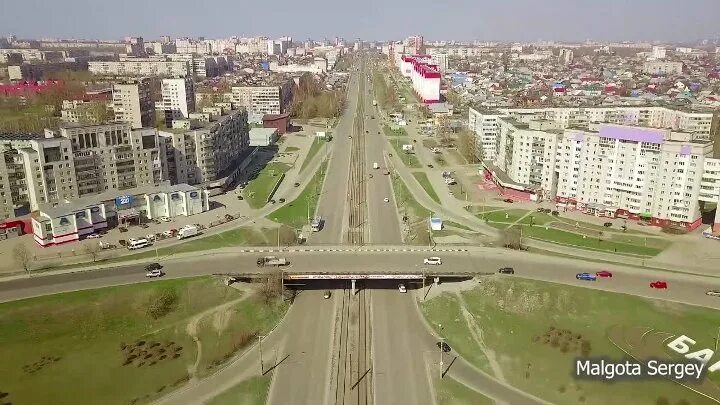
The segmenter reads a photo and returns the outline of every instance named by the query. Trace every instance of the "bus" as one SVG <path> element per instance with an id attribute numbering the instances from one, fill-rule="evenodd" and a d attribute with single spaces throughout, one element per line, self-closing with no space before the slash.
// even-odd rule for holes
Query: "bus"
<path id="1" fill-rule="evenodd" d="M 314 217 L 314 218 L 311 223 L 311 227 L 313 232 L 317 232 L 321 230 L 323 222 L 322 218 L 319 216 Z"/>
<path id="2" fill-rule="evenodd" d="M 127 249 L 129 250 L 133 250 L 140 249 L 145 247 L 150 246 L 150 242 L 147 239 L 143 238 L 139 238 L 141 239 L 129 240 L 129 241 L 127 245 Z"/>

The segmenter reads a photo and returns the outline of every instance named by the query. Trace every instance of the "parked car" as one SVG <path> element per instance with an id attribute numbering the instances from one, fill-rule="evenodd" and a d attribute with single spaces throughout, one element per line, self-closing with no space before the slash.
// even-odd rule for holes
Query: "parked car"
<path id="1" fill-rule="evenodd" d="M 435 167 L 431 164 L 426 165 L 429 167 L 427 168 L 431 168 L 431 169 Z"/>
<path id="2" fill-rule="evenodd" d="M 442 261 L 440 257 L 429 257 L 424 259 L 423 264 L 428 265 L 441 265 L 442 263 Z"/>
<path id="3" fill-rule="evenodd" d="M 596 281 L 597 277 L 596 276 L 589 273 L 583 272 L 585 273 L 580 273 L 576 274 L 576 279 L 586 281 Z"/>
<path id="4" fill-rule="evenodd" d="M 325 291 L 324 295 L 323 296 L 324 299 L 328 299 L 332 296 L 331 295 L 330 291 Z"/>
<path id="5" fill-rule="evenodd" d="M 613 276 L 614 275 L 610 272 L 606 270 L 602 270 L 595 273 L 597 277 L 606 278 L 612 278 Z"/>
<path id="6" fill-rule="evenodd" d="M 498 271 L 498 273 L 503 274 L 514 274 L 514 269 L 510 267 L 503 267 L 505 268 L 500 268 Z"/>
<path id="7" fill-rule="evenodd" d="M 503 202 L 510 203 L 514 203 L 514 200 L 510 198 L 507 198 L 503 200 Z"/>
<path id="8" fill-rule="evenodd" d="M 281 198 L 278 200 L 280 203 L 284 203 L 286 200 L 285 198 Z"/>
<path id="9" fill-rule="evenodd" d="M 449 345 L 445 342 L 443 341 L 439 341 L 441 342 L 437 342 L 436 345 L 438 348 L 442 350 L 442 352 L 447 353 L 451 351 L 451 349 Z"/>
<path id="10" fill-rule="evenodd" d="M 612 223 L 610 222 L 606 222 L 602 225 L 605 227 L 611 227 L 612 225 Z"/>
<path id="11" fill-rule="evenodd" d="M 163 216 L 159 218 L 160 221 L 165 222 L 169 222 L 170 220 L 170 218 L 166 216 Z"/>
<path id="12" fill-rule="evenodd" d="M 705 293 L 709 296 L 720 297 L 720 290 L 710 290 Z"/>
<path id="13" fill-rule="evenodd" d="M 146 277 L 151 278 L 161 277 L 164 276 L 165 273 L 160 270 L 153 270 L 146 272 Z"/>
<path id="14" fill-rule="evenodd" d="M 659 280 L 650 283 L 650 288 L 657 289 L 667 289 L 668 287 L 667 282 L 665 281 Z"/>

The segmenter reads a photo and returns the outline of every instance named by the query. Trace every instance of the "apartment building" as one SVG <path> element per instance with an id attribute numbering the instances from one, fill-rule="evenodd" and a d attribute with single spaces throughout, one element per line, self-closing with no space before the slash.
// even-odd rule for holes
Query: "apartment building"
<path id="1" fill-rule="evenodd" d="M 231 70 L 232 66 L 232 60 L 225 56 L 212 56 L 192 54 L 176 54 L 164 55 L 168 60 L 186 62 L 188 63 L 191 69 L 191 74 L 199 78 L 207 78 L 220 76 Z"/>
<path id="2" fill-rule="evenodd" d="M 702 223 L 699 203 L 705 160 L 712 156 L 712 143 L 694 139 L 692 134 L 664 129 L 645 128 L 608 124 L 596 124 L 585 130 L 567 130 L 558 141 L 555 172 L 558 180 L 556 198 L 557 202 L 574 206 L 589 214 L 650 220 L 652 224 L 662 226 L 678 224 L 694 229 Z"/>
<path id="3" fill-rule="evenodd" d="M 643 63 L 642 72 L 644 73 L 656 75 L 674 75 L 681 74 L 683 69 L 683 62 L 676 62 L 660 60 L 655 60 L 653 61 L 647 61 Z"/>
<path id="4" fill-rule="evenodd" d="M 173 120 L 187 119 L 190 113 L 195 112 L 195 98 L 194 83 L 191 78 L 174 78 L 170 79 L 163 79 L 161 87 L 162 100 L 160 103 L 160 109 L 164 111 L 166 125 L 170 127 Z"/>
<path id="5" fill-rule="evenodd" d="M 509 117 L 525 123 L 532 121 L 544 120 L 559 123 L 558 130 L 573 127 L 585 127 L 591 123 L 606 123 L 670 129 L 674 131 L 692 133 L 697 140 L 710 140 L 713 126 L 713 112 L 709 110 L 691 109 L 680 109 L 656 106 L 612 106 L 610 107 L 557 107 L 532 109 L 522 108 L 501 108 L 496 110 L 478 109 L 469 108 L 468 127 L 477 134 L 477 141 L 485 153 L 485 159 L 491 160 L 495 157 L 498 139 L 498 119 L 502 117 Z"/>
<path id="6" fill-rule="evenodd" d="M 231 88 L 232 98 L 232 102 L 235 107 L 242 107 L 247 109 L 249 113 L 254 115 L 275 114 L 281 114 L 283 111 L 282 94 L 280 86 L 234 86 Z"/>
<path id="7" fill-rule="evenodd" d="M 61 111 L 61 120 L 66 123 L 78 123 L 99 124 L 103 123 L 104 118 L 115 115 L 112 111 L 113 103 L 100 100 L 63 100 Z"/>
<path id="8" fill-rule="evenodd" d="M 174 184 L 180 183 L 197 184 L 221 180 L 225 178 L 235 178 L 240 167 L 240 162 L 249 147 L 248 113 L 244 110 L 237 110 L 221 116 L 214 121 L 206 122 L 199 125 L 195 122 L 189 129 L 179 129 L 163 130 L 159 132 L 164 150 L 165 159 L 163 163 L 170 180 Z"/>
<path id="9" fill-rule="evenodd" d="M 160 154 L 158 133 L 155 128 L 132 129 L 130 124 L 123 123 L 114 123 L 99 125 L 67 125 L 56 132 L 46 129 L 46 134 L 57 135 L 70 141 L 75 171 L 78 195 L 81 196 L 115 190 L 123 190 L 160 183 L 165 177 L 162 171 L 162 158 Z"/>
<path id="10" fill-rule="evenodd" d="M 172 61 L 149 59 L 130 59 L 121 61 L 92 61 L 88 62 L 88 72 L 98 75 L 129 77 L 159 76 L 170 77 L 184 77 L 192 75 L 192 66 L 186 61 Z"/>
<path id="11" fill-rule="evenodd" d="M 703 203 L 715 203 L 716 206 L 720 206 L 720 159 L 712 158 L 705 158 L 704 165 L 703 175 L 701 179 L 700 187 L 699 200 Z M 720 209 L 717 209 L 715 214 L 713 229 L 716 233 L 720 233 Z"/>
<path id="12" fill-rule="evenodd" d="M 113 109 L 116 121 L 130 123 L 132 128 L 155 127 L 155 106 L 151 99 L 150 90 L 150 78 L 143 78 L 143 79 L 114 84 L 112 87 L 112 93 Z"/>
<path id="13" fill-rule="evenodd" d="M 0 219 L 16 217 L 17 209 L 25 212 L 35 210 L 43 203 L 50 203 L 79 197 L 75 179 L 75 170 L 70 140 L 62 138 L 45 138 L 41 135 L 13 134 L 2 134 L 0 138 L 0 150 L 2 154 L 0 161 Z"/>

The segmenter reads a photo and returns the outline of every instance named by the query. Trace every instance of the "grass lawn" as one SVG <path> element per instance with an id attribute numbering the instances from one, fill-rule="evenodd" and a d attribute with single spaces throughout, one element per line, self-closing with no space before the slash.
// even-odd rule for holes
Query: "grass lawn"
<path id="1" fill-rule="evenodd" d="M 396 137 L 389 140 L 395 150 L 395 152 L 405 165 L 410 168 L 421 168 L 422 166 L 414 152 L 410 153 L 407 152 L 402 149 L 403 145 L 411 143 L 408 137 Z"/>
<path id="2" fill-rule="evenodd" d="M 697 341 L 697 348 L 713 347 L 716 327 L 719 312 L 715 310 L 642 298 L 628 295 L 544 282 L 493 276 L 486 279 L 473 289 L 461 293 L 462 301 L 454 294 L 446 293 L 425 302 L 422 308 L 431 325 L 447 338 L 451 347 L 473 364 L 495 376 L 498 369 L 506 381 L 518 389 L 531 393 L 552 403 L 600 405 L 609 404 L 704 404 L 715 403 L 701 397 L 678 384 L 665 380 L 643 380 L 605 382 L 574 379 L 572 375 L 576 356 L 605 357 L 616 360 L 624 359 L 626 355 L 608 339 L 608 331 L 616 326 L 653 328 L 673 335 L 687 334 Z M 666 353 L 660 345 L 646 348 L 661 354 Z M 715 383 L 720 382 L 720 376 L 715 373 L 710 375 Z M 463 314 L 462 306 L 468 311 Z"/>
<path id="3" fill-rule="evenodd" d="M 470 228 L 466 226 L 455 222 L 449 221 L 443 221 L 443 225 L 446 226 L 450 226 L 465 230 L 474 232 L 473 229 Z"/>
<path id="4" fill-rule="evenodd" d="M 413 172 L 413 175 L 420 184 L 425 191 L 435 202 L 440 203 L 440 199 L 431 185 L 426 173 L 422 172 Z"/>
<path id="5" fill-rule="evenodd" d="M 431 149 L 438 146 L 438 142 L 434 139 L 423 139 L 422 142 L 423 146 L 428 149 Z"/>
<path id="6" fill-rule="evenodd" d="M 95 404 L 128 403 L 134 400 L 146 402 L 185 383 L 197 356 L 196 345 L 187 330 L 189 322 L 196 314 L 242 297 L 242 293 L 225 285 L 220 279 L 208 277 L 157 281 L 152 282 L 59 294 L 0 304 L 0 372 L 3 376 L 0 389 L 10 394 L 3 401 L 12 403 Z M 242 325 L 247 333 L 267 331 L 286 308 L 271 316 L 248 314 L 258 308 L 238 304 L 237 311 L 228 314 L 227 325 Z M 267 316 L 267 324 L 260 325 L 256 321 L 257 316 Z M 226 322 L 210 325 L 223 333 Z M 201 343 L 210 347 L 213 341 L 207 341 L 200 335 Z M 255 303 L 253 297 L 239 303 Z M 238 328 L 227 335 L 236 336 Z"/>
<path id="7" fill-rule="evenodd" d="M 622 232 L 621 225 L 622 227 L 622 223 L 617 220 L 607 222 L 613 222 L 613 227 L 604 227 L 603 225 L 580 221 L 575 220 L 567 218 L 561 216 L 554 219 L 558 222 L 566 224 L 573 227 L 585 228 L 589 230 L 601 231 L 605 233 L 612 232 L 626 234 L 646 235 L 651 236 L 657 236 L 651 233 L 635 230 L 627 230 L 626 232 Z M 563 228 L 569 230 L 569 228 Z"/>
<path id="8" fill-rule="evenodd" d="M 438 405 L 494 405 L 494 401 L 487 397 L 458 382 L 449 376 L 442 378 L 435 378 L 434 383 Z"/>
<path id="9" fill-rule="evenodd" d="M 328 162 L 323 162 L 318 171 L 314 174 L 312 179 L 298 197 L 298 198 L 268 215 L 267 218 L 280 223 L 284 224 L 296 229 L 308 224 L 308 212 L 311 219 L 314 216 L 324 181 L 324 176 L 327 170 Z"/>
<path id="10" fill-rule="evenodd" d="M 272 380 L 270 375 L 252 377 L 236 385 L 204 404 L 206 405 L 265 405 L 270 385 Z"/>
<path id="11" fill-rule="evenodd" d="M 386 136 L 391 137 L 406 137 L 408 136 L 407 132 L 404 128 L 400 127 L 394 129 L 387 125 L 383 125 L 383 131 Z"/>
<path id="12" fill-rule="evenodd" d="M 255 209 L 259 209 L 265 205 L 270 195 L 282 177 L 281 175 L 290 169 L 290 165 L 278 162 L 273 162 L 266 165 L 260 172 L 255 179 L 251 180 L 247 186 L 243 191 L 244 196 L 251 207 Z"/>
<path id="13" fill-rule="evenodd" d="M 586 236 L 584 239 L 583 235 L 560 230 L 543 226 L 523 226 L 523 236 L 556 243 L 575 246 L 581 248 L 604 251 L 623 254 L 628 254 L 648 256 L 654 256 L 660 253 L 662 248 L 635 244 L 621 243 L 610 240 L 607 234 L 599 238 L 596 236 Z"/>
<path id="14" fill-rule="evenodd" d="M 421 245 L 425 245 L 429 244 L 428 221 L 432 212 L 427 209 L 416 201 L 403 181 L 397 176 L 393 175 L 391 180 L 396 201 L 400 214 L 408 216 L 409 232 L 405 239 L 406 244 Z"/>
<path id="15" fill-rule="evenodd" d="M 455 149 L 451 149 L 447 150 L 447 152 L 456 163 L 457 164 L 462 164 L 460 165 L 468 164 L 467 160 Z"/>
<path id="16" fill-rule="evenodd" d="M 556 221 L 556 217 L 548 214 L 536 212 L 532 212 L 518 223 L 528 225 L 532 224 L 537 225 L 544 225 Z"/>
<path id="17" fill-rule="evenodd" d="M 315 138 L 301 166 L 300 171 L 301 173 L 308 164 L 312 161 L 313 157 L 317 154 L 320 149 L 326 145 L 327 141 L 322 140 Z"/>
<path id="18" fill-rule="evenodd" d="M 518 220 L 524 216 L 529 212 L 528 210 L 518 209 L 507 209 L 498 211 L 486 212 L 484 215 L 484 219 L 486 219 L 490 222 L 508 223 L 512 223 Z M 479 214 L 478 217 L 482 219 L 483 214 Z"/>

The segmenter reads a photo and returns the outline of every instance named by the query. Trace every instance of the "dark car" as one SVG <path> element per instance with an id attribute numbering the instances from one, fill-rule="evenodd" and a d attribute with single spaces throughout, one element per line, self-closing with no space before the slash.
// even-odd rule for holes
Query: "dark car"
<path id="1" fill-rule="evenodd" d="M 299 181 L 298 183 L 297 181 L 295 184 L 294 182 L 294 187 L 299 187 L 300 185 Z"/>
<path id="2" fill-rule="evenodd" d="M 505 268 L 500 268 L 498 271 L 498 273 L 503 274 L 514 274 L 514 269 L 510 267 L 503 267 Z"/>
<path id="3" fill-rule="evenodd" d="M 511 198 L 507 198 L 503 200 L 504 202 L 509 203 L 514 203 L 514 200 L 510 199 Z"/>
<path id="4" fill-rule="evenodd" d="M 281 198 L 278 200 L 280 203 L 284 203 L 286 201 L 285 198 Z"/>
<path id="5" fill-rule="evenodd" d="M 441 342 L 437 342 L 436 345 L 438 348 L 442 350 L 442 352 L 446 353 L 451 351 L 451 349 L 449 345 L 446 342 L 442 341 Z"/>
<path id="6" fill-rule="evenodd" d="M 145 270 L 148 271 L 157 270 L 162 268 L 163 266 L 156 262 L 154 262 L 147 265 L 146 264 Z"/>
<path id="7" fill-rule="evenodd" d="M 431 169 L 435 167 L 431 164 L 426 165 L 429 167 L 427 168 L 431 168 Z"/>

